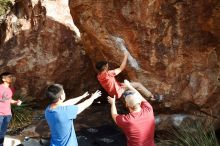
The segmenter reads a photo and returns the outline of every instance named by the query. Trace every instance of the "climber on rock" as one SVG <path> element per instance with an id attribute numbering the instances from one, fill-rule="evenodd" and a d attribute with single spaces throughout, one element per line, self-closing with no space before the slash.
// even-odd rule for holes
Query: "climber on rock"
<path id="1" fill-rule="evenodd" d="M 108 62 L 104 61 L 100 61 L 96 63 L 96 69 L 99 71 L 97 76 L 98 80 L 102 87 L 106 90 L 109 95 L 109 96 L 114 97 L 115 95 L 116 99 L 118 99 L 120 98 L 126 89 L 126 86 L 122 83 L 118 82 L 115 77 L 116 76 L 124 70 L 126 66 L 128 57 L 128 53 L 124 53 L 124 58 L 119 68 L 117 68 L 113 70 L 109 70 Z M 130 84 L 136 89 L 144 96 L 152 98 L 151 99 L 151 100 L 155 100 L 153 94 L 142 85 L 141 83 L 137 82 L 131 82 Z"/>

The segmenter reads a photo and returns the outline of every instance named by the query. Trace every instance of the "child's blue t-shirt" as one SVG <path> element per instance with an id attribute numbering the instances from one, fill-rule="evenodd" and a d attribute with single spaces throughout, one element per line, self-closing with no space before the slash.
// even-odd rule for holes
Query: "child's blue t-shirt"
<path id="1" fill-rule="evenodd" d="M 59 106 L 54 109 L 50 109 L 50 106 L 47 107 L 45 111 L 45 117 L 47 121 L 50 128 L 51 134 L 50 146 L 78 146 L 75 131 L 73 124 L 73 119 L 75 119 L 77 115 L 78 107 L 75 105 L 72 105 L 68 106 Z"/>

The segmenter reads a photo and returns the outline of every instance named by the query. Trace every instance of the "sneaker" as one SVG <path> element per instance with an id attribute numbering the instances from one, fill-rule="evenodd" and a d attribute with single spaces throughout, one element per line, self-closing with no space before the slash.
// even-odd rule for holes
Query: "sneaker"
<path id="1" fill-rule="evenodd" d="M 155 96 L 154 94 L 153 100 L 152 99 L 151 97 L 151 99 L 153 102 L 154 101 L 161 102 L 163 99 L 164 98 L 163 95 L 156 94 Z"/>

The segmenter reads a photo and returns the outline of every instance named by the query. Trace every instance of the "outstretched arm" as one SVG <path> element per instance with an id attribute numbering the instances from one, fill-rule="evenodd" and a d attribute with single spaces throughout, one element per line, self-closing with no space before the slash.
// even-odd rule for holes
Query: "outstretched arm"
<path id="1" fill-rule="evenodd" d="M 11 99 L 10 103 L 13 104 L 15 104 L 19 106 L 20 104 L 21 106 L 22 101 L 20 100 L 15 100 Z"/>
<path id="2" fill-rule="evenodd" d="M 98 90 L 93 94 L 92 95 L 90 98 L 79 104 L 77 104 L 78 108 L 78 110 L 77 114 L 79 114 L 92 104 L 94 100 L 101 96 L 101 91 Z"/>
<path id="3" fill-rule="evenodd" d="M 63 103 L 63 105 L 67 106 L 68 105 L 73 105 L 77 103 L 81 100 L 88 96 L 89 94 L 90 93 L 86 92 L 84 94 L 78 97 L 71 99 L 68 100 Z"/>
<path id="4" fill-rule="evenodd" d="M 108 101 L 111 105 L 111 115 L 114 121 L 115 122 L 116 122 L 116 118 L 118 114 L 117 111 L 115 103 L 115 95 L 112 99 L 109 95 L 107 98 L 108 98 Z"/>
<path id="5" fill-rule="evenodd" d="M 124 54 L 124 58 L 119 68 L 115 69 L 115 74 L 117 75 L 125 69 L 127 62 L 128 57 L 128 53 L 127 52 Z"/>

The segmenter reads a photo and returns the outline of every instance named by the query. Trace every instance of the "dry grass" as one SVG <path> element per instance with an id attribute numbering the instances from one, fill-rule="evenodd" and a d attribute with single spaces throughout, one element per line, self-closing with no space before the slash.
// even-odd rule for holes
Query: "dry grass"
<path id="1" fill-rule="evenodd" d="M 5 14 L 6 13 L 8 9 L 10 9 L 11 4 L 10 0 L 0 0 L 0 16 Z"/>
<path id="2" fill-rule="evenodd" d="M 199 121 L 196 121 L 192 122 L 188 122 L 184 124 L 184 126 L 176 128 L 176 127 L 171 128 L 169 131 L 167 136 L 161 140 L 159 145 L 164 146 L 219 146 L 212 123 L 207 124 L 207 120 L 206 122 Z"/>

